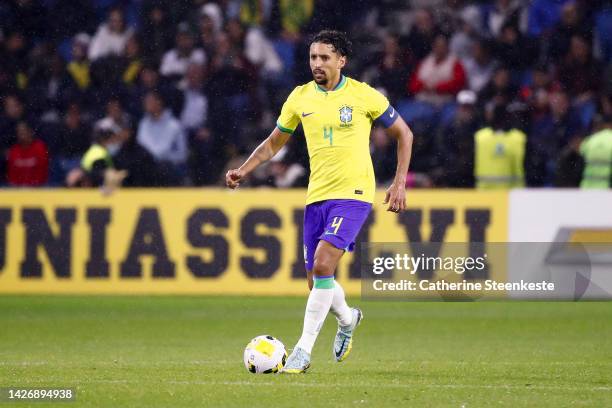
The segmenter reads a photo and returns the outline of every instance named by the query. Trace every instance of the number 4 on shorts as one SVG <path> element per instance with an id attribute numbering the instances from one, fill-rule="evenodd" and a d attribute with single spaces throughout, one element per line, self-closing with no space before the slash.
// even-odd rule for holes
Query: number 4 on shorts
<path id="1" fill-rule="evenodd" d="M 338 233 L 337 232 L 343 220 L 343 217 L 334 217 L 331 227 L 334 228 L 334 235 Z"/>

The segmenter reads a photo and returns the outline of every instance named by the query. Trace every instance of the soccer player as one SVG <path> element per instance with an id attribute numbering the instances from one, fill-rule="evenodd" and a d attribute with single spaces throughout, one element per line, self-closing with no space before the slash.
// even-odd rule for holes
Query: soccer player
<path id="1" fill-rule="evenodd" d="M 304 254 L 309 286 L 311 291 L 307 302 L 302 335 L 285 365 L 283 373 L 302 373 L 309 369 L 312 347 L 330 309 L 339 322 L 333 349 L 336 361 L 342 362 L 349 354 L 355 329 L 363 317 L 361 310 L 347 306 L 343 289 L 334 279 L 335 269 L 344 252 L 353 250 L 355 238 L 371 210 L 375 191 L 375 180 L 369 148 L 369 139 L 372 123 L 376 121 L 386 127 L 387 134 L 396 139 L 398 144 L 398 162 L 394 181 L 386 192 L 387 211 L 400 212 L 405 208 L 405 183 L 410 160 L 413 136 L 409 128 L 383 95 L 366 84 L 344 76 L 341 72 L 351 51 L 352 44 L 342 32 L 326 30 L 317 34 L 310 43 L 309 60 L 314 80 L 293 90 L 283 106 L 275 128 L 264 142 L 260 144 L 240 168 L 229 170 L 226 175 L 226 185 L 233 189 L 260 164 L 270 159 L 284 146 L 301 121 L 306 139 L 311 171 L 307 193 L 303 234 Z"/>

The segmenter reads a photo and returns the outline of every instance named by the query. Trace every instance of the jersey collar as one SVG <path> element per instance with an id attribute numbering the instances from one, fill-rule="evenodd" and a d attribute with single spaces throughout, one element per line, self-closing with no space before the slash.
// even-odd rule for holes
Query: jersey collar
<path id="1" fill-rule="evenodd" d="M 329 91 L 325 89 L 320 86 L 315 82 L 316 89 L 321 92 L 327 93 L 329 92 L 333 92 L 341 89 L 346 83 L 346 77 L 343 75 L 341 75 L 341 78 L 339 82 L 333 89 Z"/>

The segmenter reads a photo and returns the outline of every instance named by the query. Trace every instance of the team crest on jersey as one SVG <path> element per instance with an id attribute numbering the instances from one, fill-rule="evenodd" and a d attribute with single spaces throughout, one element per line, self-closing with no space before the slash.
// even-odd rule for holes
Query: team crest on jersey
<path id="1" fill-rule="evenodd" d="M 352 120 L 352 115 L 353 109 L 352 107 L 347 105 L 342 105 L 339 110 L 340 120 L 342 122 L 341 126 L 350 126 L 349 122 L 353 121 Z"/>

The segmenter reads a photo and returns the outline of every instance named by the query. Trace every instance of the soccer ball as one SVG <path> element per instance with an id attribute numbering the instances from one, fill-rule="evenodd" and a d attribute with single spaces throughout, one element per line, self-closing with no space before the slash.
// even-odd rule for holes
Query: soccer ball
<path id="1" fill-rule="evenodd" d="M 252 373 L 257 374 L 263 374 L 276 373 L 285 365 L 287 354 L 284 344 L 279 340 L 269 335 L 261 335 L 251 340 L 246 347 L 244 351 L 244 363 L 247 370 Z"/>

